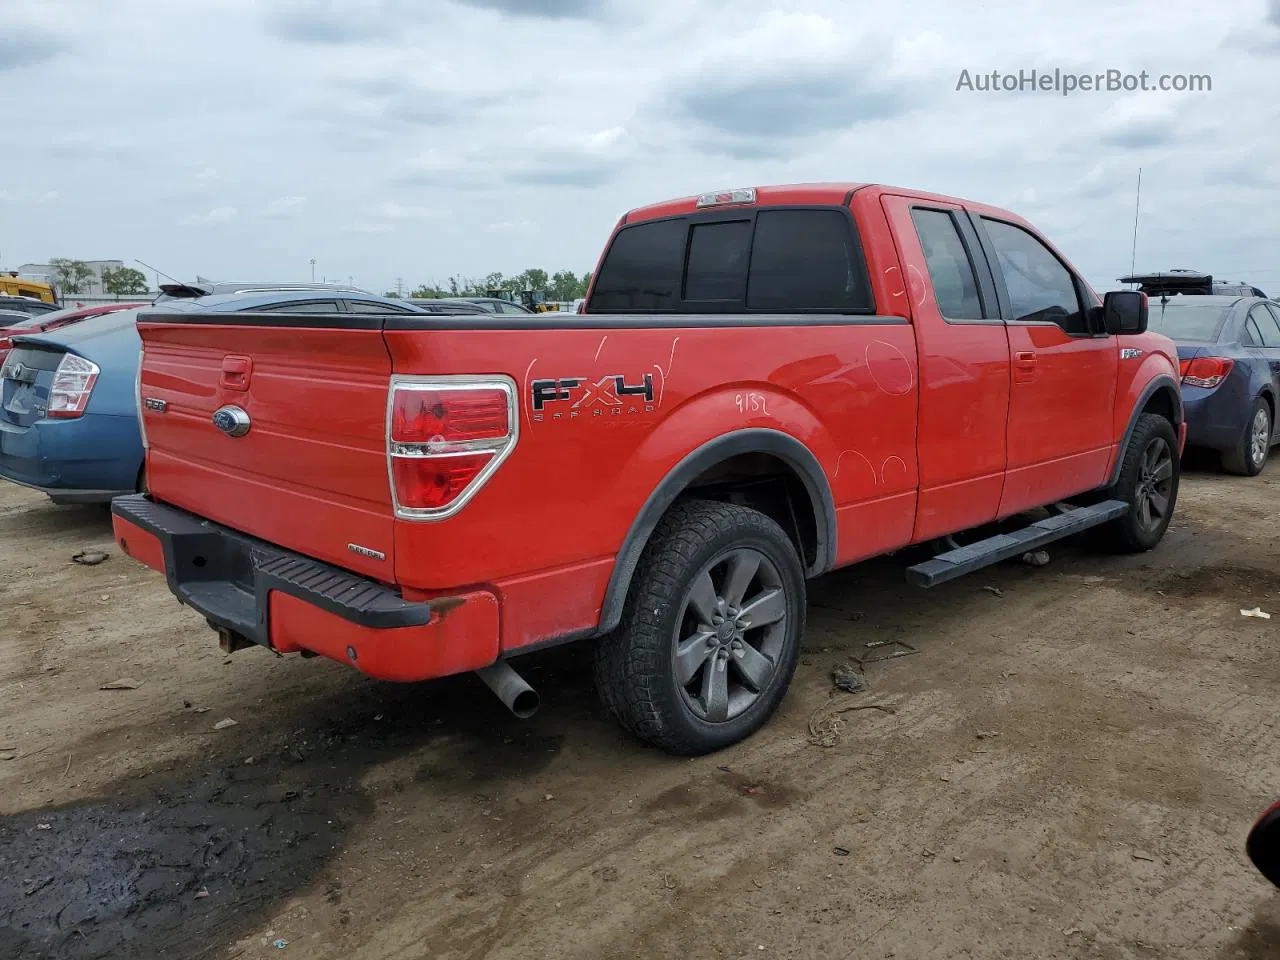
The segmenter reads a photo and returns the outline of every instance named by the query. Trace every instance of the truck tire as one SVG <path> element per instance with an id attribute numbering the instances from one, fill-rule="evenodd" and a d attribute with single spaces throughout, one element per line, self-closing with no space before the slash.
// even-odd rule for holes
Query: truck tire
<path id="1" fill-rule="evenodd" d="M 676 503 L 660 522 L 644 551 L 629 589 L 619 629 L 597 642 L 594 662 L 596 686 L 609 712 L 632 734 L 674 755 L 697 756 L 723 749 L 750 736 L 773 715 L 793 677 L 806 617 L 806 587 L 801 561 L 791 540 L 779 525 L 761 512 L 729 503 L 692 500 Z"/>
<path id="2" fill-rule="evenodd" d="M 1149 551 L 1163 539 L 1175 509 L 1180 477 L 1180 464 L 1177 435 L 1172 424 L 1164 417 L 1153 414 L 1142 414 L 1125 449 L 1118 482 L 1108 491 L 1108 498 L 1126 501 L 1130 508 L 1126 515 L 1097 529 L 1102 546 L 1116 552 L 1133 553 Z"/>
<path id="3" fill-rule="evenodd" d="M 1225 470 L 1234 474 L 1251 477 L 1260 474 L 1266 465 L 1270 450 L 1270 441 L 1273 427 L 1270 406 L 1260 396 L 1254 404 L 1237 446 L 1222 453 L 1222 465 Z"/>

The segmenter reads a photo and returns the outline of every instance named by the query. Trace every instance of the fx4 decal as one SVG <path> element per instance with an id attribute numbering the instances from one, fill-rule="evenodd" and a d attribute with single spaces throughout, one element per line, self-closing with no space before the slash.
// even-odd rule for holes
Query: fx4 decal
<path id="1" fill-rule="evenodd" d="M 532 421 L 541 422 L 549 417 L 553 420 L 626 415 L 648 412 L 655 410 L 654 374 L 646 373 L 641 381 L 629 384 L 624 375 L 607 375 L 594 380 L 577 377 L 532 380 L 529 386 Z"/>

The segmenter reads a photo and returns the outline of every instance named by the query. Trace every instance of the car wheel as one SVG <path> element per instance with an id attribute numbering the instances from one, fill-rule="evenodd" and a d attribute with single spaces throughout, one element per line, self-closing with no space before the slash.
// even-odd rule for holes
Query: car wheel
<path id="1" fill-rule="evenodd" d="M 1177 436 L 1172 424 L 1161 415 L 1142 414 L 1126 447 L 1118 480 L 1108 493 L 1108 499 L 1120 499 L 1130 505 L 1125 515 L 1099 528 L 1098 533 L 1103 546 L 1116 551 L 1130 553 L 1151 550 L 1161 541 L 1172 518 L 1176 503 L 1180 477 L 1180 462 Z"/>
<path id="2" fill-rule="evenodd" d="M 1253 406 L 1238 446 L 1222 454 L 1222 466 L 1229 472 L 1244 476 L 1256 476 L 1262 472 L 1269 456 L 1272 433 L 1272 420 L 1270 408 L 1264 399 L 1258 397 Z"/>
<path id="3" fill-rule="evenodd" d="M 777 709 L 794 675 L 806 614 L 806 590 L 802 564 L 793 544 L 779 525 L 763 513 L 738 505 L 696 500 L 676 504 L 660 522 L 644 552 L 631 585 L 619 630 L 597 642 L 594 673 L 601 698 L 614 717 L 636 736 L 676 755 L 703 755 L 729 746 L 756 732 Z"/>

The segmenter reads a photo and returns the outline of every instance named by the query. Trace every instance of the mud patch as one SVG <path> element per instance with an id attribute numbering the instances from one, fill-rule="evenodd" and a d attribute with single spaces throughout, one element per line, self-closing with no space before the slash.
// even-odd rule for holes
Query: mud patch
<path id="1" fill-rule="evenodd" d="M 371 809 L 358 793 L 348 790 L 315 789 L 287 782 L 237 781 L 236 776 L 220 773 L 178 790 L 156 790 L 148 800 L 127 804 L 103 803 L 24 813 L 0 821 L 0 930 L 14 960 L 57 957 L 69 960 L 159 956 L 203 957 L 219 950 L 228 928 L 251 923 L 265 907 L 311 880 L 331 856 L 348 828 Z"/>
<path id="2" fill-rule="evenodd" d="M 1165 576 L 1153 584 L 1153 589 L 1171 598 L 1184 599 L 1230 599 L 1249 607 L 1260 598 L 1280 594 L 1280 572 L 1240 566 L 1208 566 L 1200 568 L 1180 571 L 1170 576 Z"/>

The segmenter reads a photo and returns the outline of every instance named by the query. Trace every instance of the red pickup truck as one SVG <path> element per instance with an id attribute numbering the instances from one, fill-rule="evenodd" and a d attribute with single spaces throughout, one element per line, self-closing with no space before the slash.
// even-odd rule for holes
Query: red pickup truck
<path id="1" fill-rule="evenodd" d="M 632 210 L 616 225 L 580 315 L 142 314 L 138 404 L 147 448 L 148 493 L 113 502 L 115 535 L 124 552 L 165 573 L 176 596 L 206 617 L 228 651 L 252 645 L 332 658 L 378 678 L 407 682 L 476 670 L 518 716 L 532 713 L 538 697 L 510 665 L 515 655 L 574 639 L 594 639 L 597 683 L 608 710 L 633 733 L 676 754 L 708 753 L 747 737 L 774 712 L 793 676 L 806 616 L 806 579 L 916 543 L 936 548 L 906 575 L 925 587 L 1090 528 L 1119 550 L 1143 551 L 1160 542 L 1174 510 L 1185 431 L 1173 343 L 1146 330 L 1146 295 L 1122 290 L 1100 299 L 1067 260 L 1019 216 L 983 204 L 877 185 L 821 184 L 728 190 Z M 959 535 L 1043 507 L 1013 531 Z"/>

